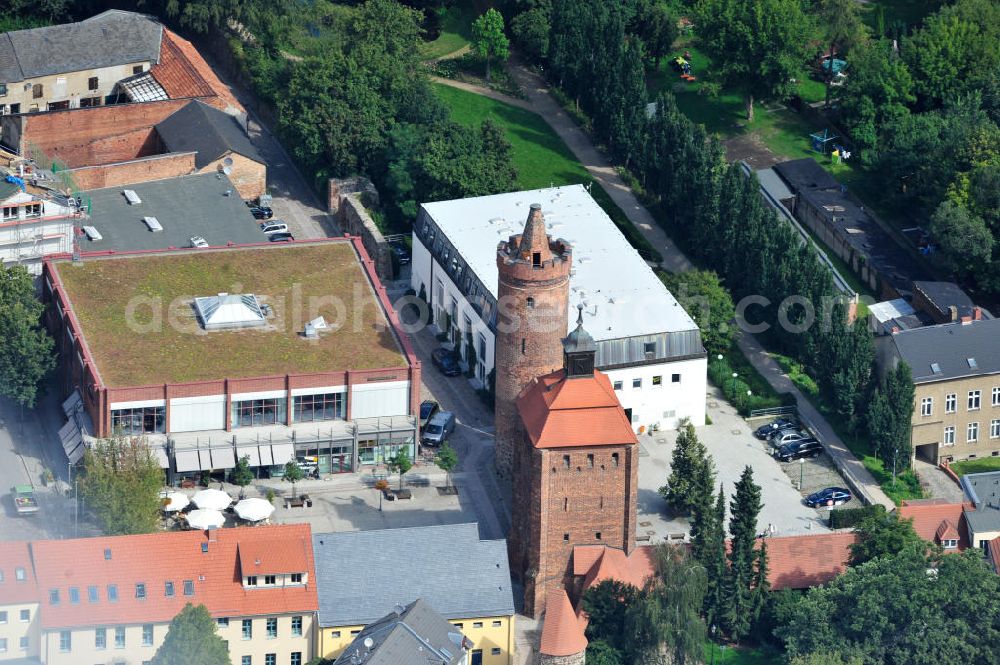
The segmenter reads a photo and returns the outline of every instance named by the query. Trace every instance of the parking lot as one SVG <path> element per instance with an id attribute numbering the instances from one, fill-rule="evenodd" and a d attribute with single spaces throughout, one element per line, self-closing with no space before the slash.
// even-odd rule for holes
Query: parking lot
<path id="1" fill-rule="evenodd" d="M 697 434 L 712 456 L 717 470 L 717 482 L 724 486 L 727 497 L 731 498 L 736 483 L 747 464 L 753 468 L 755 482 L 760 485 L 763 507 L 758 520 L 758 532 L 769 530 L 776 536 L 828 531 L 824 517 L 816 510 L 805 506 L 796 484 L 782 467 L 769 453 L 765 443 L 754 438 L 750 427 L 710 384 L 708 396 L 708 413 L 713 423 L 697 429 Z M 654 432 L 652 436 L 640 436 L 638 519 L 637 534 L 642 542 L 656 543 L 665 540 L 682 540 L 688 537 L 689 525 L 687 519 L 672 515 L 657 490 L 665 483 L 669 473 L 676 432 Z M 807 460 L 807 466 L 816 460 Z"/>

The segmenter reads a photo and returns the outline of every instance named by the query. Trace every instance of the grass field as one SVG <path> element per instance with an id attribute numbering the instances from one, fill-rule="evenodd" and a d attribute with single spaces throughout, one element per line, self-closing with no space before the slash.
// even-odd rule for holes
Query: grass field
<path id="1" fill-rule="evenodd" d="M 593 178 L 541 116 L 527 110 L 473 93 L 434 83 L 435 94 L 449 107 L 453 121 L 469 126 L 478 126 L 488 117 L 504 129 L 512 148 L 514 165 L 518 174 L 516 188 L 524 190 L 570 184 L 591 183 Z M 601 187 L 595 183 L 591 190 L 591 195 L 611 218 L 634 247 L 658 255 Z"/>
<path id="2" fill-rule="evenodd" d="M 405 366 L 405 360 L 378 304 L 351 244 L 342 241 L 312 245 L 202 251 L 123 258 L 97 259 L 58 265 L 58 273 L 103 380 L 109 388 L 354 369 L 374 369 Z M 224 293 L 255 295 L 274 310 L 266 328 L 203 332 L 192 309 L 193 298 Z M 300 337 L 306 321 L 323 315 L 332 327 L 315 342 Z"/>
<path id="3" fill-rule="evenodd" d="M 778 665 L 785 662 L 781 656 L 762 649 L 724 647 L 708 640 L 705 645 L 704 665 Z"/>
<path id="4" fill-rule="evenodd" d="M 952 463 L 949 467 L 959 476 L 963 476 L 967 474 L 997 471 L 1000 471 L 1000 458 L 986 458 L 982 459 L 969 460 Z"/>
<path id="5" fill-rule="evenodd" d="M 423 43 L 419 50 L 421 57 L 425 60 L 431 60 L 443 57 L 460 49 L 470 44 L 471 34 L 471 25 L 475 18 L 475 12 L 470 3 L 461 2 L 444 10 L 440 35 L 432 41 Z"/>

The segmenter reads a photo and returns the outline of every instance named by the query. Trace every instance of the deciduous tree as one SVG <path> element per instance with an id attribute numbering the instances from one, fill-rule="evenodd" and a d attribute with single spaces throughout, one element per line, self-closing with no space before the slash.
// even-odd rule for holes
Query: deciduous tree
<path id="1" fill-rule="evenodd" d="M 402 490 L 403 486 L 404 476 L 413 466 L 412 461 L 406 448 L 401 446 L 397 451 L 388 461 L 387 465 L 391 472 L 399 473 L 399 489 Z"/>
<path id="2" fill-rule="evenodd" d="M 249 463 L 250 459 L 248 455 L 244 455 L 238 461 L 232 473 L 232 482 L 241 488 L 241 497 L 243 494 L 243 488 L 253 482 L 254 478 L 254 474 Z"/>
<path id="3" fill-rule="evenodd" d="M 491 61 L 496 58 L 504 62 L 509 56 L 509 41 L 505 34 L 503 16 L 495 8 L 491 8 L 475 20 L 472 27 L 473 37 L 473 46 L 477 53 L 485 59 L 486 69 L 486 81 L 490 82 L 490 73 Z"/>
<path id="4" fill-rule="evenodd" d="M 126 535 L 152 532 L 156 530 L 161 505 L 159 493 L 164 481 L 163 471 L 144 439 L 117 434 L 108 439 L 96 441 L 84 451 L 82 475 L 79 484 L 80 495 L 97 519 L 104 533 L 110 535 Z"/>
<path id="5" fill-rule="evenodd" d="M 865 29 L 859 14 L 859 3 L 855 0 L 820 0 L 816 7 L 821 31 L 828 46 L 828 54 L 830 58 L 829 66 L 823 71 L 826 85 L 826 96 L 825 105 L 829 108 L 832 84 L 835 76 L 832 60 L 839 54 L 843 58 L 843 53 L 865 38 Z"/>
<path id="6" fill-rule="evenodd" d="M 218 634 L 215 620 L 204 605 L 195 605 L 188 603 L 172 620 L 163 642 L 157 650 L 150 665 L 229 665 L 231 661 L 225 641 Z"/>
<path id="7" fill-rule="evenodd" d="M 511 20 L 511 32 L 520 47 L 533 61 L 538 62 L 544 61 L 548 54 L 550 34 L 549 13 L 547 9 L 540 7 L 535 7 L 519 14 Z"/>
<path id="8" fill-rule="evenodd" d="M 854 528 L 858 539 L 851 546 L 850 564 L 855 567 L 881 556 L 893 556 L 904 550 L 912 549 L 923 554 L 928 548 L 929 544 L 925 541 L 913 530 L 912 519 L 901 519 L 894 513 L 875 515 L 868 518 Z M 961 527 L 955 525 L 956 529 Z"/>
<path id="9" fill-rule="evenodd" d="M 32 407 L 36 403 L 40 385 L 55 366 L 54 342 L 40 322 L 44 308 L 41 302 L 36 298 L 31 276 L 23 266 L 0 267 L 0 395 L 13 399 L 22 406 Z"/>
<path id="10" fill-rule="evenodd" d="M 661 279 L 673 295 L 698 326 L 701 332 L 702 342 L 710 356 L 728 352 L 731 346 L 734 332 L 733 321 L 735 317 L 735 308 L 731 294 L 722 284 L 722 279 L 712 270 L 692 270 L 674 274 L 660 273 Z"/>
<path id="11" fill-rule="evenodd" d="M 753 120 L 754 102 L 759 99 L 784 100 L 792 91 L 790 79 L 796 75 L 806 60 L 811 27 L 800 0 L 699 0 L 695 7 L 699 32 L 703 46 L 713 60 L 713 74 L 725 87 L 739 91 L 743 96 L 749 122 Z"/>
<path id="12" fill-rule="evenodd" d="M 451 488 L 451 474 L 458 464 L 458 457 L 456 452 L 446 440 L 440 447 L 435 457 L 435 462 L 440 469 L 446 472 L 446 487 Z"/>
<path id="13" fill-rule="evenodd" d="M 304 478 L 304 472 L 294 459 L 287 462 L 284 467 L 282 479 L 284 481 L 290 482 L 292 486 L 292 491 L 293 497 L 296 497 L 295 485 Z"/>

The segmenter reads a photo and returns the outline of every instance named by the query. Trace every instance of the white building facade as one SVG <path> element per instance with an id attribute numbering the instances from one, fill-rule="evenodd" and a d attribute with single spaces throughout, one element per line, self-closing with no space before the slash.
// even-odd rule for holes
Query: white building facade
<path id="1" fill-rule="evenodd" d="M 0 258 L 5 266 L 24 265 L 33 276 L 41 275 L 43 256 L 72 252 L 74 227 L 77 209 L 23 191 L 17 186 L 3 181 L 0 176 Z"/>
<path id="2" fill-rule="evenodd" d="M 497 243 L 521 232 L 531 204 L 540 202 L 549 236 L 566 240 L 572 247 L 568 331 L 575 327 L 578 304 L 584 304 L 584 325 L 598 343 L 597 367 L 608 375 L 636 431 L 654 428 L 675 428 L 685 417 L 697 426 L 705 423 L 707 357 L 697 326 L 582 185 L 578 185 L 423 204 L 414 227 L 410 286 L 428 302 L 435 326 L 446 332 L 479 384 L 489 385 L 494 368 L 498 277 L 496 262 Z"/>

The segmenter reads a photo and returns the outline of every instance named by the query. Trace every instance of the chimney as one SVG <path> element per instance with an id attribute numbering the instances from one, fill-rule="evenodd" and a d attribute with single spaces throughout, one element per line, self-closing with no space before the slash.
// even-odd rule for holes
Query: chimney
<path id="1" fill-rule="evenodd" d="M 973 319 L 977 321 L 982 320 L 982 308 L 979 306 L 975 306 L 973 312 Z"/>
<path id="2" fill-rule="evenodd" d="M 951 305 L 948 309 L 950 316 L 950 322 L 957 322 L 959 318 L 958 313 L 958 309 L 956 305 Z"/>
<path id="3" fill-rule="evenodd" d="M 896 334 L 900 332 L 901 332 L 901 328 L 899 326 L 893 325 L 891 329 L 891 334 Z"/>
<path id="4" fill-rule="evenodd" d="M 962 315 L 961 320 L 962 325 L 966 325 L 970 324 L 972 320 L 972 316 L 963 316 Z"/>
<path id="5" fill-rule="evenodd" d="M 847 314 L 847 324 L 852 324 L 857 320 L 858 305 L 857 301 L 854 301 L 849 304 Z"/>

